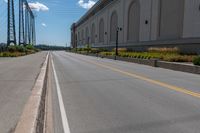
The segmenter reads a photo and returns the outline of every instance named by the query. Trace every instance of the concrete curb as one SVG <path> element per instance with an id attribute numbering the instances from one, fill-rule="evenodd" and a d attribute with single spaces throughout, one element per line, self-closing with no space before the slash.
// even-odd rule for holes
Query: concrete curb
<path id="1" fill-rule="evenodd" d="M 40 116 L 43 116 L 42 112 L 44 112 L 42 108 L 44 108 L 45 104 L 43 103 L 45 103 L 44 98 L 45 100 L 45 95 L 47 75 L 48 66 L 49 58 L 49 53 L 48 53 L 42 67 L 39 75 L 37 79 L 33 88 L 31 96 L 30 96 L 28 101 L 26 104 L 22 114 L 18 123 L 15 129 L 14 133 L 41 133 L 41 132 L 43 129 L 43 125 L 39 125 L 42 123 L 42 117 Z"/>
<path id="2" fill-rule="evenodd" d="M 96 54 L 81 54 L 84 55 L 96 57 L 100 57 L 103 58 L 112 59 L 116 60 L 129 62 L 134 63 L 145 65 L 151 66 L 153 67 L 157 67 L 166 69 L 170 69 L 171 70 L 185 72 L 195 74 L 200 74 L 200 66 L 191 65 L 178 63 L 171 62 L 167 62 L 154 59 L 147 60 L 147 59 L 128 58 L 122 57 L 116 57 L 116 58 L 113 56 L 103 56 Z"/>

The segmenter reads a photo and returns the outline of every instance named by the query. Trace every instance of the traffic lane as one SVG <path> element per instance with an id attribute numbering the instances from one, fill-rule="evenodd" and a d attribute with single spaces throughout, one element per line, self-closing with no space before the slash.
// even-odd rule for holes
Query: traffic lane
<path id="1" fill-rule="evenodd" d="M 8 61 L 4 60 L 0 65 L 0 107 L 1 105 L 0 112 L 0 131 L 3 133 L 11 132 L 15 127 L 19 118 L 20 118 L 21 114 L 26 103 L 31 93 L 31 90 L 40 71 L 40 68 L 45 59 L 47 53 L 45 52 L 41 52 L 39 53 L 22 57 L 14 58 L 6 60 Z"/>
<path id="2" fill-rule="evenodd" d="M 51 79 L 52 99 L 52 105 L 53 121 L 53 133 L 64 133 L 62 123 L 62 119 L 61 117 L 59 103 L 57 93 L 55 80 L 53 72 L 53 71 L 51 68 L 51 74 L 52 72 L 51 76 L 52 75 Z M 51 67 L 52 68 L 52 65 Z"/>
<path id="3" fill-rule="evenodd" d="M 150 66 L 140 65 L 138 64 L 125 62 L 121 61 L 117 61 L 108 59 L 104 59 L 87 56 L 70 53 L 66 53 L 70 55 L 76 55 L 73 57 L 82 58 L 88 60 L 93 61 L 97 63 L 104 63 L 109 66 L 117 68 L 127 72 L 132 73 L 158 81 L 162 82 L 179 87 L 183 88 L 188 89 L 195 92 L 200 92 L 200 75 L 182 72 L 176 71 L 160 68 L 155 68 Z"/>
<path id="4" fill-rule="evenodd" d="M 67 114 L 71 131 L 75 133 L 98 133 L 102 132 L 107 133 L 127 133 L 131 132 L 150 133 L 160 132 L 167 133 L 171 132 L 182 133 L 196 133 L 200 130 L 198 126 L 200 122 L 200 114 L 198 110 L 200 109 L 199 103 L 199 99 L 180 93 L 175 92 L 134 78 L 127 77 L 118 73 L 98 67 L 73 57 L 73 56 L 64 55 L 61 53 L 54 53 L 54 61 L 64 100 Z M 101 78 L 105 76 L 105 81 Z M 112 80 L 114 76 L 116 80 Z M 70 80 L 71 76 L 73 80 Z"/>
<path id="5" fill-rule="evenodd" d="M 130 78 L 122 75 L 120 76 L 122 77 L 118 77 L 119 74 L 114 72 L 112 74 L 115 76 L 112 76 L 109 74 L 110 70 L 102 68 L 100 68 L 102 71 L 99 71 L 95 65 L 89 65 L 88 63 L 80 61 L 74 58 L 69 57 L 69 59 L 67 55 L 63 55 L 59 53 L 61 52 L 57 52 L 53 53 L 53 59 L 55 59 L 54 63 L 55 65 L 55 66 L 61 62 L 62 62 L 62 66 L 57 68 L 56 71 L 64 72 L 68 74 L 63 75 L 62 79 L 59 79 L 60 82 L 70 83 L 73 82 L 77 83 L 78 82 L 90 82 L 92 78 L 92 81 L 110 80 L 115 80 L 127 78 Z M 72 71 L 65 71 L 66 67 Z M 81 66 L 86 65 L 85 67 L 82 67 Z M 99 72 L 103 73 L 101 74 L 99 74 Z M 82 68 L 80 70 L 80 66 Z M 76 65 L 73 64 L 76 63 Z M 59 62 L 57 62 L 58 60 Z M 73 70 L 73 74 L 72 72 Z"/>

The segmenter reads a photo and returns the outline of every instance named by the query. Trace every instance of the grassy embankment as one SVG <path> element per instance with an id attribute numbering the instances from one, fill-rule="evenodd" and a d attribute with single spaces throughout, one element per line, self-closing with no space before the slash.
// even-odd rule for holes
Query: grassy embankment
<path id="1" fill-rule="evenodd" d="M 33 45 L 20 46 L 16 45 L 18 46 L 9 46 L 6 51 L 2 52 L 0 52 L 0 57 L 15 57 L 24 56 L 26 55 L 35 53 L 39 51 L 39 50 L 34 47 Z"/>
<path id="2" fill-rule="evenodd" d="M 195 54 L 182 54 L 179 49 L 175 47 L 176 48 L 149 48 L 147 52 L 138 52 L 130 51 L 125 48 L 120 48 L 119 51 L 119 56 L 121 57 L 130 58 L 147 59 L 156 59 L 164 61 L 173 62 L 193 62 L 194 65 L 200 65 L 200 56 L 199 56 Z M 104 56 L 114 56 L 115 54 L 115 49 L 111 50 L 113 51 L 108 51 L 104 49 L 100 49 L 85 47 L 87 48 L 80 48 L 76 49 L 77 52 L 80 53 L 89 53 L 98 54 Z M 71 51 L 75 51 L 76 50 L 74 49 Z"/>

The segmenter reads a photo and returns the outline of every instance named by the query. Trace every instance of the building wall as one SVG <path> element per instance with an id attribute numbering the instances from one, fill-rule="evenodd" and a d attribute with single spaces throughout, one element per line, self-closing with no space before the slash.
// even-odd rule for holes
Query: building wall
<path id="1" fill-rule="evenodd" d="M 200 37 L 200 0 L 185 0 L 185 4 L 184 17 L 184 24 L 183 37 L 186 38 L 193 38 Z"/>
<path id="2" fill-rule="evenodd" d="M 183 43 L 188 43 L 187 38 L 191 40 L 189 42 L 195 44 L 197 47 L 200 42 L 200 0 L 113 0 L 112 2 L 102 9 L 96 13 L 86 21 L 80 25 L 76 27 L 75 34 L 80 34 L 80 42 L 78 39 L 78 47 L 84 47 L 87 42 L 88 42 L 85 34 L 83 38 L 81 38 L 81 34 L 82 30 L 86 31 L 87 26 L 89 30 L 89 44 L 94 47 L 111 47 L 115 45 L 115 41 L 111 42 L 111 33 L 116 33 L 111 31 L 112 24 L 111 23 L 111 17 L 114 11 L 117 13 L 118 22 L 118 27 L 123 29 L 119 33 L 119 45 L 122 47 L 131 47 L 138 46 L 136 47 L 156 46 L 167 46 L 168 43 L 171 46 L 175 45 L 180 42 Z M 103 29 L 104 33 L 103 37 L 104 39 L 101 43 L 99 40 L 99 28 L 100 20 L 103 20 L 104 24 L 104 28 Z M 134 13 L 129 16 L 130 6 L 133 5 L 135 6 L 130 10 Z M 92 24 L 96 25 L 95 26 L 95 33 L 92 33 Z M 128 27 L 128 26 L 130 22 L 136 24 L 131 26 L 134 28 Z M 92 36 L 95 36 L 95 40 L 92 44 L 91 39 Z M 131 40 L 128 34 L 129 33 L 134 35 Z M 192 41 L 191 38 L 196 38 Z M 187 41 L 179 41 L 181 40 L 187 40 Z"/>

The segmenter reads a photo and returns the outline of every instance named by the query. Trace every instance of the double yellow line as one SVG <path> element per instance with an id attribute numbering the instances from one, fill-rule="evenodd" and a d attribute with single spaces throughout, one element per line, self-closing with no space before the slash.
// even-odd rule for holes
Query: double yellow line
<path id="1" fill-rule="evenodd" d="M 125 75 L 128 76 L 142 80 L 156 85 L 167 88 L 171 90 L 172 90 L 186 94 L 197 98 L 200 98 L 200 93 L 195 92 L 188 90 L 187 89 L 175 86 L 162 82 L 148 78 L 144 76 L 142 76 L 138 74 L 132 73 L 125 71 L 119 69 L 112 66 L 103 64 L 101 63 L 97 63 L 93 61 L 88 60 L 80 58 L 79 59 L 81 60 L 94 65 L 104 68 L 109 69 L 111 70 Z"/>

